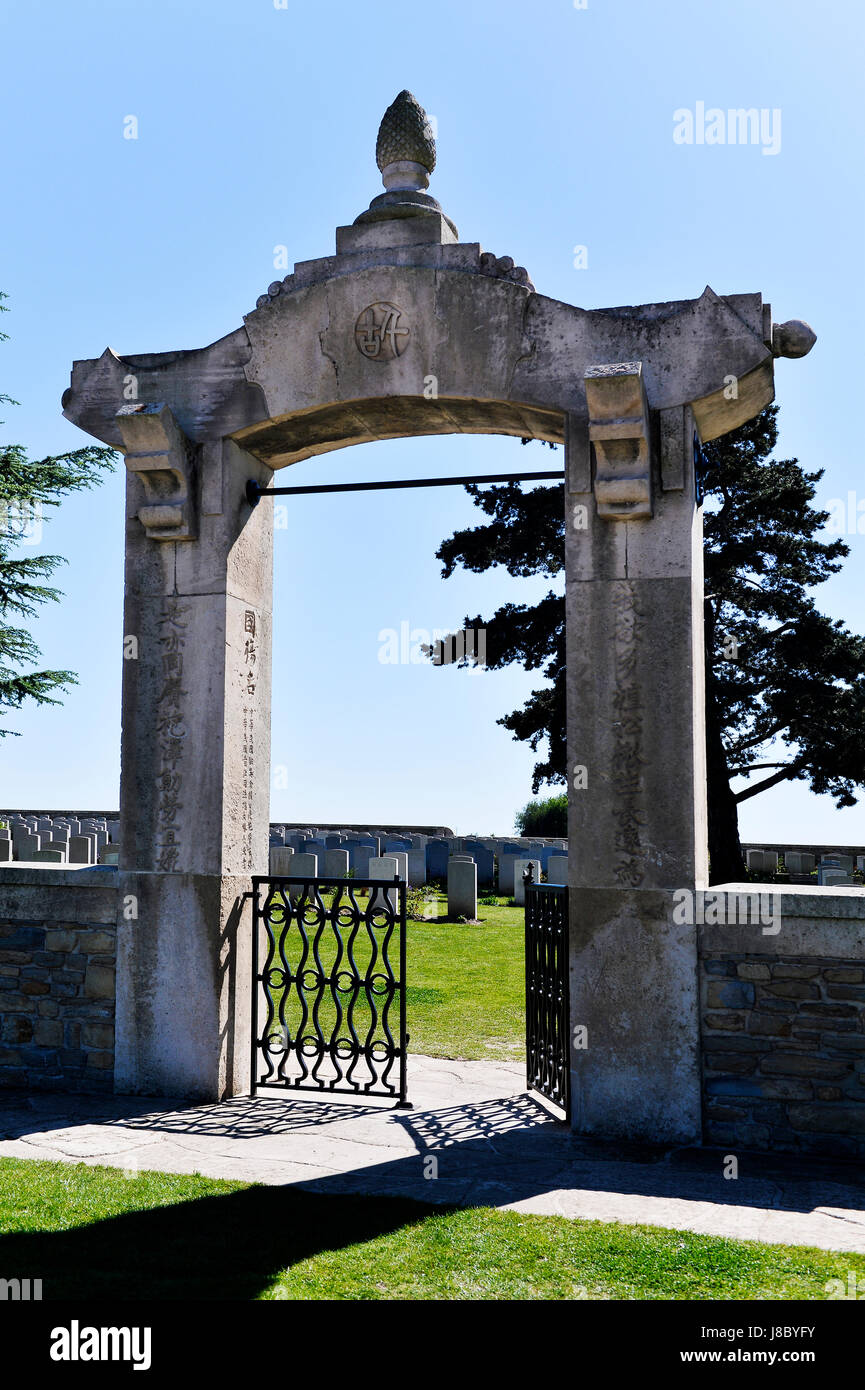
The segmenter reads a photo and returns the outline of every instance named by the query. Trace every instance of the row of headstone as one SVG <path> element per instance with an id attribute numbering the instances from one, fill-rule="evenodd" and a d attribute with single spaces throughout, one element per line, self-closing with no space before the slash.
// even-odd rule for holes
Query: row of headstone
<path id="1" fill-rule="evenodd" d="M 425 861 L 422 851 L 395 851 L 378 856 L 366 845 L 342 849 L 296 851 L 292 846 L 272 845 L 270 851 L 270 874 L 276 877 L 299 878 L 305 877 L 348 878 L 351 869 L 356 880 L 398 879 L 414 887 L 422 886 L 426 879 Z M 475 920 L 477 915 L 478 888 L 483 885 L 477 852 L 463 851 L 449 856 L 445 873 L 449 916 Z M 542 860 L 516 855 L 503 856 L 504 880 L 500 880 L 499 891 L 514 899 L 519 906 L 524 903 L 524 874 L 531 863 L 535 882 L 542 882 Z M 567 883 L 567 855 L 549 856 L 547 875 L 548 883 Z M 289 890 L 295 894 L 301 891 L 296 885 Z"/>
<path id="2" fill-rule="evenodd" d="M 479 874 L 476 855 L 465 852 L 452 854 L 448 860 L 447 881 L 448 916 L 452 918 L 462 917 L 471 921 L 477 918 Z M 500 878 L 499 891 L 508 893 L 519 907 L 525 904 L 526 875 L 531 868 L 532 882 L 542 883 L 542 863 L 541 859 L 517 855 L 505 856 L 508 888 L 504 888 Z M 555 884 L 567 884 L 567 855 L 551 855 L 548 861 L 547 882 Z"/>
<path id="3" fill-rule="evenodd" d="M 451 855 L 469 853 L 477 864 L 478 888 L 489 889 L 497 887 L 499 893 L 513 897 L 517 859 L 539 859 L 542 872 L 549 878 L 550 862 L 566 858 L 567 842 L 561 840 L 551 843 L 527 841 L 478 840 L 465 838 L 458 840 L 431 839 L 426 846 L 426 868 L 428 880 L 446 880 Z M 554 872 L 561 873 L 564 866 L 557 864 Z"/>
<path id="4" fill-rule="evenodd" d="M 26 816 L 14 812 L 0 814 L 0 862 L 43 863 L 78 865 L 117 862 L 118 847 L 115 842 L 119 834 L 119 822 L 99 817 L 93 818 Z"/>
<path id="5" fill-rule="evenodd" d="M 865 870 L 865 855 L 851 855 L 822 853 L 818 860 L 815 854 L 797 851 L 784 851 L 784 869 L 789 875 L 799 878 L 811 875 L 816 867 L 817 873 L 817 883 L 821 886 L 855 886 L 854 869 Z M 773 876 L 779 872 L 779 852 L 756 849 L 750 849 L 745 852 L 748 871 Z"/>
<path id="6" fill-rule="evenodd" d="M 865 868 L 865 856 L 859 856 L 857 863 L 852 856 L 837 854 L 839 855 L 822 855 L 817 867 L 818 873 L 818 883 L 822 886 L 856 886 L 856 881 L 853 877 L 854 867 Z"/>

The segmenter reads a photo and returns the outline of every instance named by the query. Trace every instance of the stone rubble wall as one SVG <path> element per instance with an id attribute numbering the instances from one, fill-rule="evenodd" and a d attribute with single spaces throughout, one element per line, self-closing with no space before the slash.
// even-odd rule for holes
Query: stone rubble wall
<path id="1" fill-rule="evenodd" d="M 709 1145 L 857 1159 L 865 1157 L 865 892 L 850 889 L 832 894 L 820 889 L 779 895 L 779 930 L 765 934 L 759 926 L 700 927 L 700 968 L 704 1142 Z"/>
<path id="2" fill-rule="evenodd" d="M 81 1092 L 109 1092 L 113 1091 L 117 890 L 115 874 L 98 870 L 5 870 L 0 881 L 0 1087 Z"/>

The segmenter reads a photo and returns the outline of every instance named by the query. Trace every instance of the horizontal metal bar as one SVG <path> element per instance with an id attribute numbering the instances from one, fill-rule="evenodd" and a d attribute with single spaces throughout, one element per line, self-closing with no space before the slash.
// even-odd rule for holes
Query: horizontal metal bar
<path id="1" fill-rule="evenodd" d="M 341 484 L 262 488 L 255 479 L 250 479 L 247 484 L 246 493 L 249 505 L 254 506 L 260 497 L 267 496 L 349 492 L 474 484 L 479 485 L 493 483 L 550 480 L 564 481 L 564 470 L 528 472 L 491 475 L 476 475 L 385 481 L 347 483 Z"/>
<path id="2" fill-rule="evenodd" d="M 314 877 L 301 875 L 296 876 L 271 874 L 266 876 L 253 876 L 252 881 L 254 885 L 274 885 L 289 884 L 293 886 L 302 885 L 320 889 L 328 892 L 335 888 L 358 888 L 362 889 L 373 888 L 386 888 L 389 892 L 395 887 L 407 886 L 406 881 L 396 874 L 390 879 L 350 878 L 318 876 Z"/>
<path id="3" fill-rule="evenodd" d="M 265 1081 L 256 1083 L 256 1091 L 301 1091 L 312 1099 L 317 1095 L 350 1095 L 361 1100 L 367 1099 L 397 1102 L 393 1108 L 413 1108 L 412 1103 L 399 1101 L 400 1092 L 397 1088 L 379 1091 L 366 1089 L 360 1085 L 352 1087 L 310 1084 L 301 1078 L 296 1081 L 289 1079 L 278 1081 Z M 403 1049 L 397 1049 L 393 1055 L 400 1059 L 405 1055 Z M 346 1107 L 346 1116 L 350 1119 L 352 1112 Z M 316 1056 L 320 1054 L 304 1054 L 308 1056 Z M 327 1056 L 327 1047 L 322 1052 Z"/>

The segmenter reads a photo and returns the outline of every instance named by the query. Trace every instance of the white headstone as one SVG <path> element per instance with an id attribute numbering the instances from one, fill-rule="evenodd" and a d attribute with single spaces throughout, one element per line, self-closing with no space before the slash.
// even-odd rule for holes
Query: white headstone
<path id="1" fill-rule="evenodd" d="M 517 857 L 514 869 L 514 900 L 517 905 L 525 905 L 525 888 L 523 876 L 531 863 L 533 867 L 533 880 L 536 885 L 541 882 L 541 860 Z"/>
<path id="2" fill-rule="evenodd" d="M 391 882 L 398 874 L 397 854 L 371 857 L 366 877 L 372 880 L 380 880 Z M 393 892 L 389 892 L 387 897 L 392 909 L 396 911 L 398 907 L 397 895 Z M 375 890 L 370 890 L 377 893 L 378 904 L 381 904 L 383 895 Z"/>
<path id="3" fill-rule="evenodd" d="M 549 856 L 547 863 L 547 881 L 552 884 L 568 885 L 568 856 L 564 854 L 555 854 Z"/>
<path id="4" fill-rule="evenodd" d="M 785 852 L 785 865 L 788 873 L 803 874 L 810 874 L 815 865 L 815 855 L 807 853 L 789 851 Z"/>
<path id="5" fill-rule="evenodd" d="M 448 917 L 453 918 L 463 917 L 473 921 L 477 918 L 477 866 L 472 858 L 460 856 L 450 856 L 448 863 L 447 885 Z"/>
<path id="6" fill-rule="evenodd" d="M 408 882 L 408 851 L 387 850 L 387 857 L 392 858 L 396 860 L 398 873 L 400 880 L 404 882 Z"/>
<path id="7" fill-rule="evenodd" d="M 295 852 L 292 848 L 279 845 L 270 847 L 269 856 L 269 871 L 272 876 L 290 876 L 294 874 L 293 863 L 296 857 Z"/>

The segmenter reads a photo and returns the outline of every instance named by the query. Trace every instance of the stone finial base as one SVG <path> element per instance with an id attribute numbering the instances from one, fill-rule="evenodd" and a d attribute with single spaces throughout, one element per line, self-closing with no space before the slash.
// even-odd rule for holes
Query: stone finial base
<path id="1" fill-rule="evenodd" d="M 439 203 L 433 197 L 418 190 L 408 189 L 396 189 L 380 195 L 373 199 L 369 208 L 355 219 L 354 226 L 426 215 L 433 213 L 441 215 L 454 235 L 454 239 L 458 239 L 458 232 L 456 226 L 443 212 Z"/>

